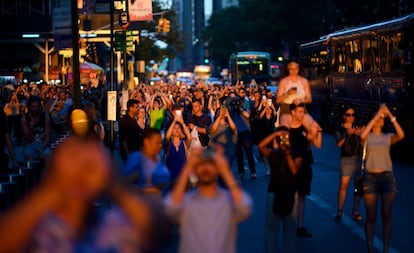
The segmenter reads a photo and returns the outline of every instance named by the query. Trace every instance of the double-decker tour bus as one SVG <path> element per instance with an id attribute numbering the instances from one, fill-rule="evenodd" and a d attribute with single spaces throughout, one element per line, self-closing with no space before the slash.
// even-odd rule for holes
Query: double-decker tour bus
<path id="1" fill-rule="evenodd" d="M 414 90 L 413 85 L 414 77 L 413 53 L 414 49 L 414 13 L 403 17 L 356 28 L 345 29 L 323 36 L 318 40 L 300 45 L 300 59 L 311 86 L 314 104 L 311 110 L 312 115 L 321 122 L 324 127 L 332 127 L 338 119 L 338 114 L 340 107 L 350 104 L 356 106 L 362 123 L 366 124 L 377 110 L 380 103 L 386 103 L 399 120 L 406 133 L 406 143 L 413 135 L 414 119 Z"/>
<path id="2" fill-rule="evenodd" d="M 254 79 L 258 85 L 264 82 L 270 84 L 270 55 L 268 52 L 246 51 L 244 52 L 240 52 L 234 53 L 230 56 L 229 65 L 229 76 L 233 84 L 234 84 L 238 81 L 243 83 L 247 85 Z"/>

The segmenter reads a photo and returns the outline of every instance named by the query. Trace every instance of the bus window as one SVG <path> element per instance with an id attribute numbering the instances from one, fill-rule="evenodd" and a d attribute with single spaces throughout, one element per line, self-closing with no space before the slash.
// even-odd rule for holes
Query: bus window
<path id="1" fill-rule="evenodd" d="M 379 51 L 380 65 L 381 72 L 385 73 L 389 73 L 391 72 L 391 68 L 392 56 L 390 52 L 392 52 L 392 43 L 391 39 L 389 35 L 385 35 L 380 37 L 380 47 Z"/>
<path id="2" fill-rule="evenodd" d="M 345 60 L 345 47 L 343 44 L 339 44 L 339 43 L 334 47 L 333 48 L 333 59 L 332 57 L 333 63 L 333 70 L 336 72 L 343 73 L 346 71 Z"/>
<path id="3" fill-rule="evenodd" d="M 392 37 L 391 39 L 393 47 L 392 54 L 392 69 L 395 70 L 399 70 L 403 69 L 404 59 L 404 52 L 401 48 L 401 33 L 398 33 L 393 36 Z"/>
<path id="4" fill-rule="evenodd" d="M 373 56 L 372 58 L 371 48 L 371 44 L 369 39 L 365 39 L 362 41 L 363 59 L 363 71 L 366 72 L 370 72 L 375 70 L 372 68 Z"/>

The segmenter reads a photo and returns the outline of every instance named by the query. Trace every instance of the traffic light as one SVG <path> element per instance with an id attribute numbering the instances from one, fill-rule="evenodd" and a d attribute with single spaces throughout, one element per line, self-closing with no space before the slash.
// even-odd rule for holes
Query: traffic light
<path id="1" fill-rule="evenodd" d="M 170 22 L 171 24 L 170 20 L 169 20 L 165 18 L 160 18 L 158 21 L 158 32 L 162 33 L 166 33 L 170 32 Z"/>
<path id="2" fill-rule="evenodd" d="M 170 20 L 166 19 L 164 19 L 164 27 L 163 31 L 166 33 L 170 32 Z"/>
<path id="3" fill-rule="evenodd" d="M 165 20 L 164 18 L 160 18 L 158 21 L 158 32 L 164 32 L 164 28 Z"/>

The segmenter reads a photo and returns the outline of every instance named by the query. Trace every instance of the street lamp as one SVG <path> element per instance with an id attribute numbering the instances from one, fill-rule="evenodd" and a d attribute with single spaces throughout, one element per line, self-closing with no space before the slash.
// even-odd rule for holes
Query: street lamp
<path id="1" fill-rule="evenodd" d="M 39 38 L 40 36 L 40 34 L 24 34 L 23 33 L 22 38 Z"/>

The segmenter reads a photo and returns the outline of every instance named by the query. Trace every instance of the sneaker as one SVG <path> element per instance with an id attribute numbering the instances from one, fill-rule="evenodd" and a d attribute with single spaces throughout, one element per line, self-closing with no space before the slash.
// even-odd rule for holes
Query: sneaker
<path id="1" fill-rule="evenodd" d="M 251 178 L 254 179 L 258 178 L 257 177 L 256 173 L 252 173 L 254 174 L 251 174 Z"/>
<path id="2" fill-rule="evenodd" d="M 300 227 L 298 228 L 297 229 L 297 236 L 300 237 L 312 237 L 312 234 L 304 227 Z"/>

